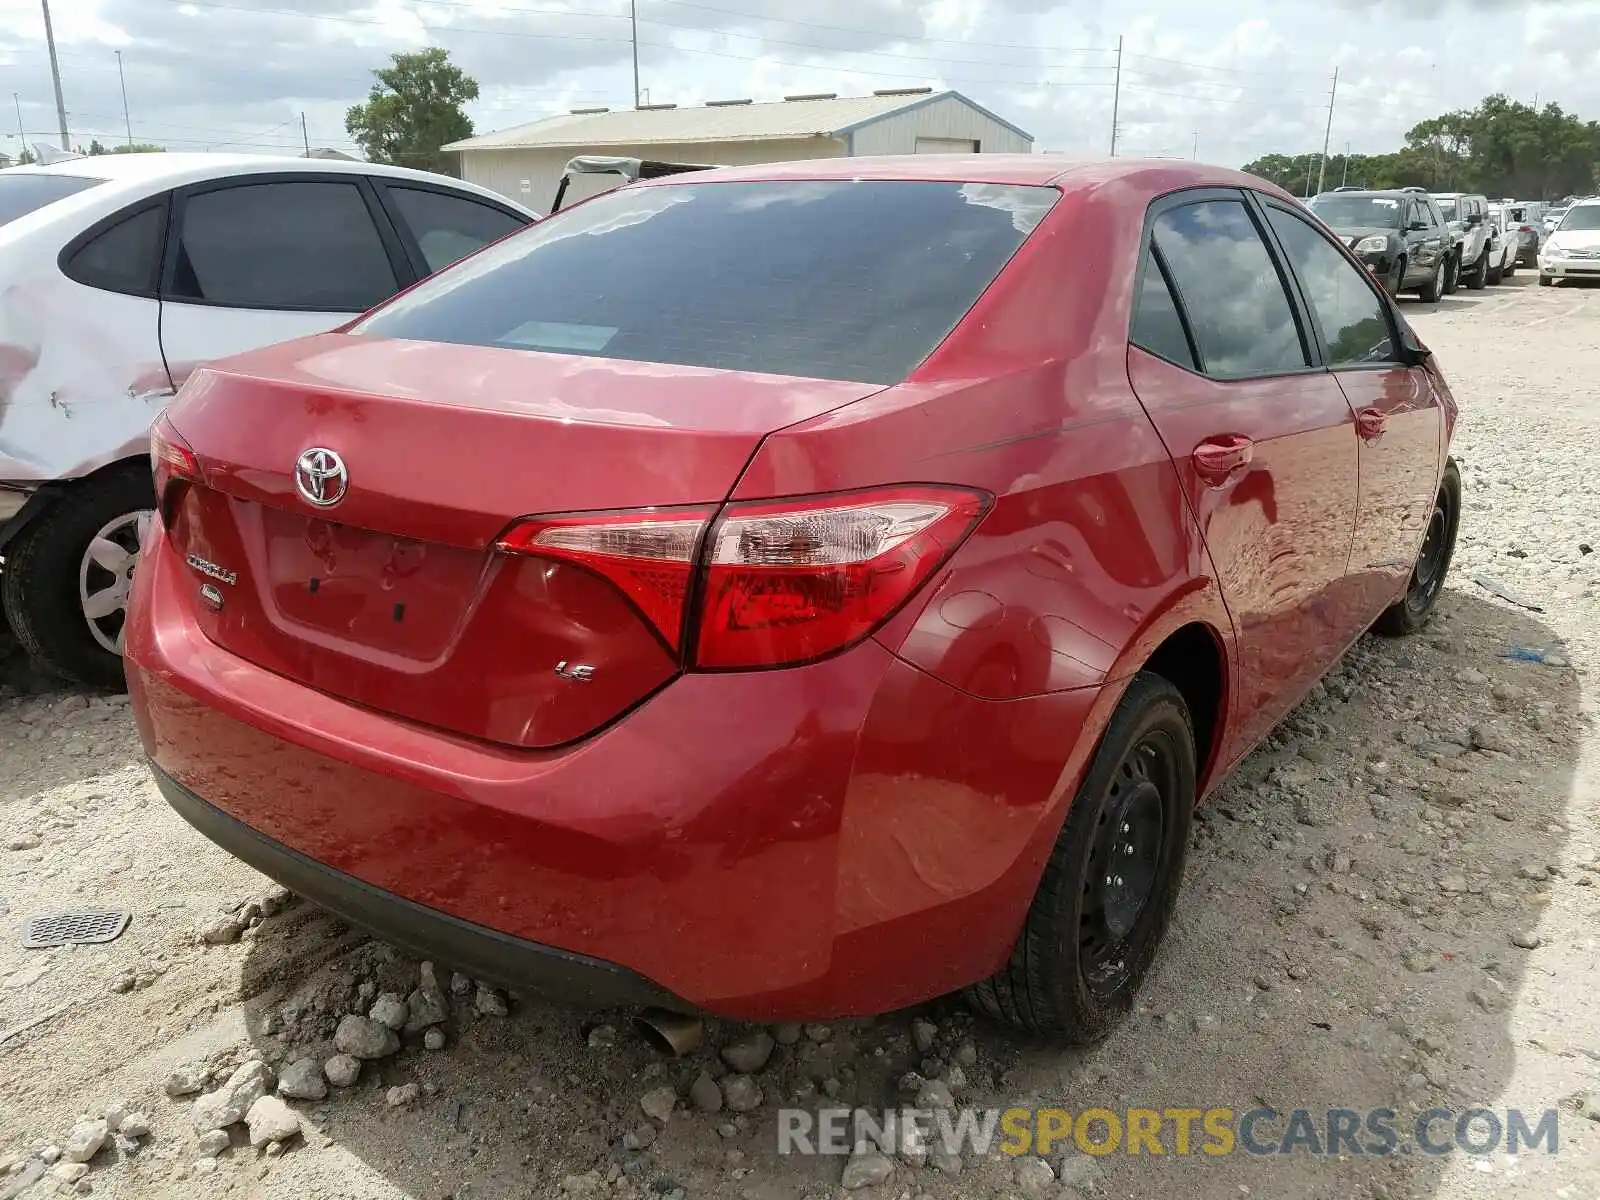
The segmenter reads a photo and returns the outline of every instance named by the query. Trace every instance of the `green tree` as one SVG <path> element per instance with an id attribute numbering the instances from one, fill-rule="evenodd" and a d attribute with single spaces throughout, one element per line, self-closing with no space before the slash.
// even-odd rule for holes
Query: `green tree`
<path id="1" fill-rule="evenodd" d="M 88 156 L 97 156 L 106 154 L 108 150 L 97 140 L 92 140 L 87 152 Z"/>
<path id="2" fill-rule="evenodd" d="M 154 144 L 144 143 L 135 143 L 113 146 L 108 153 L 116 154 L 162 153 L 166 151 L 166 147 Z"/>
<path id="3" fill-rule="evenodd" d="M 23 148 L 16 160 L 16 165 L 30 165 L 36 162 L 36 157 L 30 149 Z"/>
<path id="4" fill-rule="evenodd" d="M 448 52 L 435 46 L 415 53 L 393 55 L 393 66 L 373 72 L 378 81 L 372 88 L 366 103 L 352 106 L 346 114 L 346 130 L 372 161 L 449 173 L 453 173 L 440 146 L 473 135 L 473 126 L 462 105 L 479 97 L 478 83 L 449 61 Z"/>

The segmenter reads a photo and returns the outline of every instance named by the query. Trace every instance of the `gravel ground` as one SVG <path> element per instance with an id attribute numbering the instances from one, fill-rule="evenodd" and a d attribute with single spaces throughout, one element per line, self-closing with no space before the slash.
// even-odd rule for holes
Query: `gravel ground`
<path id="1" fill-rule="evenodd" d="M 1000 1155 L 920 1166 L 864 1158 L 850 1177 L 889 1178 L 847 1194 L 877 1198 L 1012 1196 L 1590 1198 L 1600 1195 L 1600 872 L 1594 687 L 1600 614 L 1600 504 L 1590 471 L 1600 456 L 1600 291 L 1535 288 L 1525 278 L 1409 311 L 1446 366 L 1464 411 L 1457 442 L 1468 498 L 1454 574 L 1437 621 L 1419 639 L 1363 641 L 1203 811 L 1176 924 L 1133 1020 L 1087 1053 L 1046 1049 L 974 1020 L 953 1000 L 874 1021 L 772 1031 L 712 1025 L 702 1050 L 680 1061 L 661 1058 L 630 1031 L 627 1014 L 577 1013 L 419 973 L 419 965 L 289 897 L 200 838 L 166 809 L 142 771 L 125 701 L 51 690 L 12 659 L 0 675 L 0 1199 L 89 1190 L 106 1197 L 714 1197 L 744 1200 L 840 1194 L 842 1161 L 775 1154 L 778 1104 L 902 1104 L 927 1079 L 923 1102 L 1165 1108 L 1560 1108 L 1559 1152 L 1317 1157 L 1070 1155 L 1021 1163 Z M 70 950 L 21 950 L 22 919 L 64 906 L 127 907 L 133 923 L 116 942 Z M 1540 607 L 1510 604 L 1476 579 Z"/>

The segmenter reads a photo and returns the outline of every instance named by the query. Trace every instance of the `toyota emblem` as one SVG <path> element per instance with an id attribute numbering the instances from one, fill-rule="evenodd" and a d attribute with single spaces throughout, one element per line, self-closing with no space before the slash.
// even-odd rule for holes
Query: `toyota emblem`
<path id="1" fill-rule="evenodd" d="M 348 486 L 348 473 L 342 458 L 333 450 L 321 447 L 314 447 L 304 451 L 297 460 L 294 473 L 296 487 L 299 493 L 308 503 L 320 507 L 330 507 L 340 502 L 345 496 Z"/>

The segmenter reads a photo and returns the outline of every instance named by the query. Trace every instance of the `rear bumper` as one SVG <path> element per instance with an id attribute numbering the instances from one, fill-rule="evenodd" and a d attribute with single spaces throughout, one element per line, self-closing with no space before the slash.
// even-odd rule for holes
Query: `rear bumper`
<path id="1" fill-rule="evenodd" d="M 207 640 L 190 611 L 198 583 L 165 541 L 158 517 L 137 574 L 124 657 L 144 747 L 180 811 L 227 849 L 359 924 L 437 959 L 540 990 L 582 974 L 578 989 L 750 1020 L 802 1020 L 879 1013 L 943 994 L 992 973 L 1007 957 L 1085 762 L 1120 688 L 1083 688 L 1005 702 L 978 700 L 901 661 L 872 639 L 827 661 L 785 671 L 683 675 L 605 731 L 558 751 L 525 751 L 472 741 L 345 702 L 254 665 Z M 516 964 L 496 971 L 497 954 Z"/>
<path id="2" fill-rule="evenodd" d="M 171 807 L 193 827 L 232 855 L 350 923 L 418 956 L 437 959 L 478 979 L 513 988 L 530 987 L 549 997 L 595 1007 L 646 1005 L 692 1012 L 693 1005 L 619 965 L 523 940 L 419 905 L 326 866 L 263 835 L 201 799 L 156 767 L 151 767 L 158 787 Z"/>

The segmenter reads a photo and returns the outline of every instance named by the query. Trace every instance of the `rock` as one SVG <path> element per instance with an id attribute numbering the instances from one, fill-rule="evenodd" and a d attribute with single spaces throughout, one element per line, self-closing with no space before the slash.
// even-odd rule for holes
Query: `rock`
<path id="1" fill-rule="evenodd" d="M 392 1087 L 387 1090 L 385 1100 L 389 1107 L 402 1107 L 416 1100 L 420 1093 L 419 1085 L 413 1081 L 406 1084 Z"/>
<path id="2" fill-rule="evenodd" d="M 1510 753 L 1510 743 L 1504 733 L 1492 725 L 1476 724 L 1470 727 L 1468 734 L 1469 743 L 1473 749 L 1505 753 Z"/>
<path id="3" fill-rule="evenodd" d="M 1202 1033 L 1215 1032 L 1220 1029 L 1221 1021 L 1215 1014 L 1203 1013 L 1192 1017 L 1191 1025 L 1195 1032 Z"/>
<path id="4" fill-rule="evenodd" d="M 137 976 L 130 971 L 123 971 L 109 984 L 109 990 L 114 994 L 125 994 L 133 990 L 137 982 Z"/>
<path id="5" fill-rule="evenodd" d="M 423 1041 L 425 1048 L 431 1051 L 443 1050 L 446 1045 L 446 1036 L 443 1030 L 437 1027 L 431 1027 L 426 1030 Z"/>
<path id="6" fill-rule="evenodd" d="M 1536 950 L 1542 943 L 1541 938 L 1536 933 L 1519 931 L 1512 934 L 1510 938 L 1511 945 L 1526 950 Z"/>
<path id="7" fill-rule="evenodd" d="M 586 1044 L 592 1049 L 607 1049 L 615 1045 L 617 1038 L 617 1031 L 614 1025 L 604 1024 L 595 1027 L 589 1031 L 586 1037 Z"/>
<path id="8" fill-rule="evenodd" d="M 209 945 L 221 945 L 237 942 L 248 925 L 248 921 L 236 913 L 223 914 L 202 928 L 198 936 L 200 942 Z"/>
<path id="9" fill-rule="evenodd" d="M 1274 983 L 1270 977 L 1264 974 L 1258 974 L 1253 977 L 1252 982 L 1256 988 L 1262 991 L 1269 991 L 1273 989 Z"/>
<path id="10" fill-rule="evenodd" d="M 61 1157 L 69 1163 L 88 1163 L 104 1146 L 110 1134 L 107 1121 L 100 1118 L 88 1121 L 80 1121 L 72 1130 L 61 1145 Z"/>
<path id="11" fill-rule="evenodd" d="M 197 1134 L 224 1128 L 243 1119 L 252 1106 L 270 1090 L 273 1080 L 270 1070 L 258 1059 L 241 1064 L 217 1090 L 204 1094 L 194 1101 L 190 1115 L 191 1123 Z"/>
<path id="12" fill-rule="evenodd" d="M 1333 820 L 1329 805 L 1324 798 L 1305 793 L 1299 793 L 1294 796 L 1295 819 L 1298 823 L 1312 827 L 1321 827 L 1331 825 Z"/>
<path id="13" fill-rule="evenodd" d="M 726 1106 L 733 1112 L 747 1112 L 756 1110 L 763 1102 L 765 1098 L 761 1088 L 751 1076 L 744 1074 L 733 1074 L 724 1079 L 721 1085 Z"/>
<path id="14" fill-rule="evenodd" d="M 278 1095 L 293 1099 L 314 1101 L 323 1099 L 327 1094 L 328 1089 L 322 1066 L 312 1057 L 303 1057 L 293 1062 L 281 1073 L 278 1084 Z"/>
<path id="15" fill-rule="evenodd" d="M 83 1162 L 68 1161 L 59 1163 L 52 1169 L 51 1174 L 58 1181 L 68 1184 L 73 1184 L 82 1179 L 88 1174 L 89 1168 L 87 1164 Z"/>
<path id="16" fill-rule="evenodd" d="M 418 987 L 411 992 L 406 1002 L 408 1012 L 404 1028 L 407 1033 L 416 1033 L 422 1030 L 445 1022 L 449 1015 L 448 999 L 438 982 L 432 962 L 422 962 Z"/>
<path id="17" fill-rule="evenodd" d="M 228 1133 L 221 1129 L 213 1129 L 201 1135 L 198 1140 L 199 1152 L 207 1158 L 214 1158 L 224 1152 L 230 1146 L 230 1139 Z"/>
<path id="18" fill-rule="evenodd" d="M 118 1130 L 128 1110 L 127 1102 L 119 1099 L 109 1103 L 103 1114 L 109 1131 L 114 1132 Z"/>
<path id="19" fill-rule="evenodd" d="M 151 1123 L 148 1115 L 140 1111 L 130 1112 L 123 1117 L 118 1130 L 121 1134 L 129 1138 L 135 1139 L 147 1136 L 151 1133 Z"/>
<path id="20" fill-rule="evenodd" d="M 272 1142 L 281 1142 L 293 1137 L 300 1132 L 299 1116 L 280 1097 L 268 1095 L 257 1099 L 250 1107 L 245 1117 L 251 1146 L 258 1148 Z"/>
<path id="21" fill-rule="evenodd" d="M 1102 1170 L 1094 1159 L 1080 1154 L 1063 1156 L 1057 1163 L 1056 1174 L 1066 1195 L 1075 1191 L 1086 1193 L 1101 1191 L 1103 1176 Z"/>
<path id="22" fill-rule="evenodd" d="M 368 1013 L 370 1019 L 391 1030 L 397 1032 L 405 1028 L 409 1017 L 408 1003 L 395 992 L 384 992 L 378 996 Z"/>
<path id="23" fill-rule="evenodd" d="M 41 840 L 37 834 L 30 832 L 25 832 L 10 836 L 6 843 L 8 851 L 22 851 L 38 848 L 41 844 Z"/>
<path id="24" fill-rule="evenodd" d="M 723 1108 L 723 1096 L 719 1084 L 706 1072 L 701 1072 L 692 1085 L 689 1092 L 689 1098 L 694 1107 L 700 1111 L 708 1113 L 717 1113 Z"/>
<path id="25" fill-rule="evenodd" d="M 873 1151 L 851 1155 L 845 1166 L 841 1178 L 841 1186 L 848 1190 L 877 1186 L 889 1180 L 893 1174 L 894 1168 L 892 1161 L 881 1153 Z"/>
<path id="26" fill-rule="evenodd" d="M 171 1073 L 164 1084 L 164 1090 L 169 1097 L 177 1098 L 198 1093 L 205 1089 L 210 1079 L 209 1069 L 201 1064 L 185 1064 Z"/>
<path id="27" fill-rule="evenodd" d="M 1498 1012 L 1502 1006 L 1497 994 L 1483 989 L 1475 988 L 1468 991 L 1468 999 L 1485 1012 L 1492 1014 Z"/>
<path id="28" fill-rule="evenodd" d="M 943 1145 L 942 1141 L 936 1140 L 928 1149 L 927 1161 L 929 1165 L 944 1174 L 955 1176 L 961 1174 L 964 1164 L 959 1152 Z"/>
<path id="29" fill-rule="evenodd" d="M 911 1032 L 914 1045 L 919 1053 L 926 1054 L 931 1050 L 936 1041 L 938 1033 L 937 1023 L 918 1017 L 911 1022 Z"/>
<path id="30" fill-rule="evenodd" d="M 60 1147 L 53 1145 L 46 1145 L 39 1150 L 37 1157 L 47 1165 L 53 1164 L 61 1159 L 61 1151 Z"/>
<path id="31" fill-rule="evenodd" d="M 664 1124 L 669 1121 L 677 1102 L 676 1090 L 669 1086 L 661 1086 L 646 1093 L 639 1099 L 640 1108 L 653 1119 Z"/>
<path id="32" fill-rule="evenodd" d="M 324 1070 L 328 1080 L 334 1087 L 345 1088 L 353 1086 L 358 1080 L 361 1069 L 361 1061 L 352 1055 L 340 1053 L 330 1058 L 324 1065 Z"/>
<path id="33" fill-rule="evenodd" d="M 645 1123 L 623 1135 L 622 1144 L 624 1149 L 636 1152 L 647 1148 L 654 1143 L 657 1137 L 657 1130 L 653 1124 Z"/>
<path id="34" fill-rule="evenodd" d="M 1518 867 L 1517 876 L 1528 881 L 1543 882 L 1549 878 L 1549 872 L 1546 866 L 1540 864 L 1526 863 Z"/>
<path id="35" fill-rule="evenodd" d="M 505 997 L 497 989 L 480 983 L 476 991 L 474 1005 L 477 1012 L 483 1015 L 501 1017 L 508 1015 L 508 1005 Z"/>
<path id="36" fill-rule="evenodd" d="M 272 1158 L 279 1157 L 283 1152 L 285 1143 L 281 1141 L 274 1141 L 267 1144 L 264 1151 L 265 1157 Z"/>
<path id="37" fill-rule="evenodd" d="M 776 1040 L 764 1030 L 757 1030 L 721 1049 L 721 1058 L 734 1071 L 745 1074 L 755 1074 L 765 1067 L 775 1050 Z"/>
<path id="38" fill-rule="evenodd" d="M 970 1068 L 976 1065 L 978 1056 L 975 1044 L 970 1041 L 963 1041 L 956 1049 L 953 1056 L 956 1063 L 964 1067 Z"/>
<path id="39" fill-rule="evenodd" d="M 1025 1195 L 1036 1196 L 1044 1194 L 1056 1180 L 1056 1175 L 1048 1161 L 1036 1156 L 1027 1156 L 1019 1159 L 1014 1170 L 1014 1179 L 1019 1190 Z"/>
<path id="40" fill-rule="evenodd" d="M 1447 893 L 1458 894 L 1468 892 L 1468 883 L 1464 876 L 1458 873 L 1452 873 L 1441 876 L 1436 882 L 1439 890 Z"/>
<path id="41" fill-rule="evenodd" d="M 334 1044 L 339 1052 L 359 1059 L 368 1060 L 386 1057 L 397 1052 L 401 1046 L 394 1030 L 370 1018 L 353 1014 L 342 1017 L 335 1031 Z"/>
<path id="42" fill-rule="evenodd" d="M 927 1080 L 918 1088 L 915 1099 L 915 1107 L 922 1110 L 945 1109 L 953 1109 L 955 1105 L 953 1094 L 948 1084 L 940 1080 Z"/>
<path id="43" fill-rule="evenodd" d="M 459 972 L 454 972 L 451 977 L 450 988 L 452 994 L 463 997 L 471 993 L 473 989 L 473 984 L 470 978 Z"/>
<path id="44" fill-rule="evenodd" d="M 194 1174 L 202 1177 L 216 1174 L 219 1169 L 219 1165 L 215 1158 L 202 1158 L 194 1163 L 191 1168 Z"/>
<path id="45" fill-rule="evenodd" d="M 831 1028 L 827 1024 L 813 1023 L 804 1026 L 804 1033 L 807 1039 L 816 1044 L 820 1044 L 829 1040 L 832 1034 Z"/>
<path id="46" fill-rule="evenodd" d="M 802 1026 L 798 1023 L 783 1023 L 773 1027 L 773 1034 L 777 1044 L 786 1046 L 798 1043 L 802 1035 Z"/>

